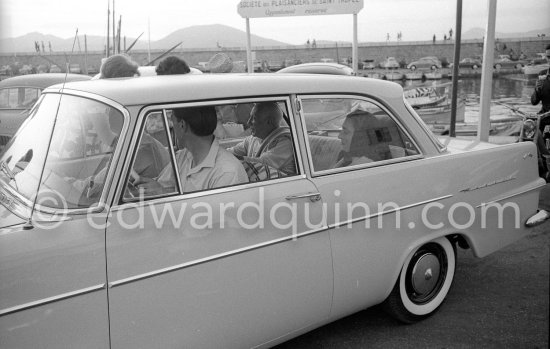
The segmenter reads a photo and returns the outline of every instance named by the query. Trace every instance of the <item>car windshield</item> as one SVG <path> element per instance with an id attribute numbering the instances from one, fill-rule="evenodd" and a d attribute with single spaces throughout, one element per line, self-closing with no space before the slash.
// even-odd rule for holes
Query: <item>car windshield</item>
<path id="1" fill-rule="evenodd" d="M 38 191 L 37 203 L 42 206 L 59 209 L 64 208 L 72 209 L 93 207 L 99 203 L 104 186 L 107 173 L 123 124 L 123 117 L 120 111 L 99 102 L 84 98 L 65 95 L 50 94 L 43 97 L 25 124 L 0 155 L 0 179 L 28 200 L 33 201 Z"/>

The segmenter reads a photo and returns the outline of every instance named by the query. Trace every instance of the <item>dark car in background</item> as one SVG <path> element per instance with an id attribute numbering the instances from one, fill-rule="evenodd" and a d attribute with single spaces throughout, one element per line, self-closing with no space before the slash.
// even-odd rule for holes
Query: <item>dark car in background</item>
<path id="1" fill-rule="evenodd" d="M 482 65 L 482 61 L 478 59 L 474 58 L 463 58 L 459 63 L 459 67 L 462 68 L 466 68 L 477 69 L 481 67 Z"/>
<path id="2" fill-rule="evenodd" d="M 26 118 L 30 110 L 38 99 L 43 89 L 58 83 L 88 80 L 92 78 L 90 76 L 77 74 L 49 73 L 43 74 L 32 74 L 13 77 L 0 81 L 0 150 L 5 146 Z"/>
<path id="3" fill-rule="evenodd" d="M 442 68 L 442 64 L 440 60 L 436 57 L 432 56 L 427 56 L 429 57 L 423 57 L 417 60 L 412 62 L 407 65 L 407 68 L 413 70 L 426 68 L 431 69 L 433 70 Z"/>
<path id="4" fill-rule="evenodd" d="M 494 68 L 498 70 L 503 68 L 508 69 L 520 69 L 528 63 L 527 61 L 523 60 L 512 60 L 510 56 L 511 55 L 499 55 L 494 61 L 494 65 L 493 63 Z"/>

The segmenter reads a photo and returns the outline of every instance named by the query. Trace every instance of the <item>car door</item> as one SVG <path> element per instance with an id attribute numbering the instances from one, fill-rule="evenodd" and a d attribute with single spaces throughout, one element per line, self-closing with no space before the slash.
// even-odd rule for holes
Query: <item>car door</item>
<path id="1" fill-rule="evenodd" d="M 307 142 L 307 151 L 313 181 L 327 206 L 327 219 L 332 244 L 335 282 L 334 289 L 333 316 L 341 316 L 382 301 L 393 285 L 396 270 L 406 246 L 422 232 L 409 232 L 398 226 L 404 216 L 420 216 L 417 206 L 422 202 L 428 202 L 442 196 L 437 187 L 426 184 L 429 179 L 424 175 L 425 169 L 418 160 L 423 156 L 415 142 L 382 104 L 375 100 L 353 95 L 329 96 L 299 96 Z M 425 192 L 416 191 L 417 185 L 427 187 Z M 410 183 L 410 178 L 415 178 L 416 183 Z M 403 212 L 398 213 L 400 207 Z"/>
<path id="2" fill-rule="evenodd" d="M 109 284 L 109 307 L 112 348 L 128 348 L 175 347 L 242 348 L 260 345 L 321 322 L 328 317 L 332 298 L 332 265 L 329 236 L 322 224 L 322 206 L 315 187 L 304 177 L 296 142 L 296 132 L 292 121 L 290 125 L 297 173 L 229 186 L 185 193 L 178 186 L 153 196 L 134 196 L 125 189 L 120 190 L 122 198 L 120 204 L 112 208 L 107 229 L 107 249 Z M 141 144 L 149 132 L 162 144 L 172 144 L 167 130 L 170 124 L 168 115 L 173 107 L 187 108 L 190 104 L 145 110 Z M 220 147 L 229 147 L 239 143 L 238 134 L 244 130 L 243 118 L 236 115 L 225 123 L 225 115 L 218 117 L 226 132 L 219 141 Z M 246 105 L 259 100 L 229 101 L 216 106 L 218 112 L 249 110 Z M 288 98 L 269 99 L 280 104 L 289 116 Z M 168 169 L 175 172 L 175 155 L 171 153 Z M 134 164 L 138 164 L 142 147 L 138 144 Z"/>

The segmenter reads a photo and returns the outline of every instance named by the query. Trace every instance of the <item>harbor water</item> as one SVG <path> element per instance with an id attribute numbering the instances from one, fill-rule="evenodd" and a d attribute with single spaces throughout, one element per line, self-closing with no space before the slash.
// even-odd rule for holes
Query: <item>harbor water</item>
<path id="1" fill-rule="evenodd" d="M 490 113 L 490 120 L 496 121 L 520 116 L 505 105 L 514 107 L 526 113 L 537 113 L 541 107 L 540 105 L 535 106 L 531 105 L 530 97 L 534 90 L 536 78 L 527 79 L 524 74 L 512 74 L 493 78 L 492 85 L 492 93 Z M 458 80 L 458 97 L 465 101 L 465 123 L 477 123 L 479 118 L 480 102 L 481 79 L 477 78 L 466 78 Z M 422 82 L 418 81 L 404 81 L 399 83 L 405 88 L 436 86 L 442 84 L 450 84 L 451 80 L 446 79 Z"/>

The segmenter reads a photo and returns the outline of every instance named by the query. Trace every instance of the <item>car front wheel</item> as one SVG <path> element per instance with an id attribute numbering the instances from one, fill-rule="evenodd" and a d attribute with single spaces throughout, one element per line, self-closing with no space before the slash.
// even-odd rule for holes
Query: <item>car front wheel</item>
<path id="1" fill-rule="evenodd" d="M 502 66 L 501 64 L 496 64 L 495 67 L 497 70 L 500 70 Z"/>
<path id="2" fill-rule="evenodd" d="M 412 70 L 416 70 L 416 66 L 414 65 L 413 65 L 409 68 Z"/>
<path id="3" fill-rule="evenodd" d="M 472 67 L 473 69 L 477 69 L 478 67 L 475 63 Z"/>
<path id="4" fill-rule="evenodd" d="M 443 302 L 450 289 L 454 277 L 456 262 L 456 250 L 446 237 L 442 237 L 427 243 L 419 247 L 406 258 L 399 277 L 391 293 L 384 303 L 385 310 L 392 316 L 405 323 L 414 323 L 428 317 L 434 313 Z"/>
<path id="5" fill-rule="evenodd" d="M 432 65 L 431 68 L 431 70 L 436 70 L 437 68 L 437 66 L 436 65 Z"/>

